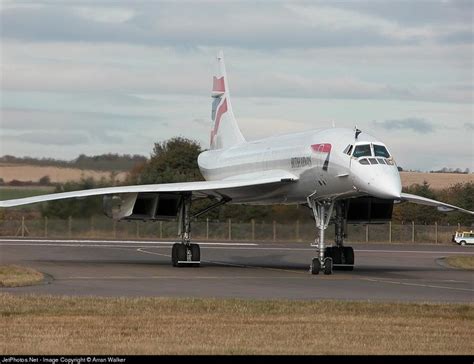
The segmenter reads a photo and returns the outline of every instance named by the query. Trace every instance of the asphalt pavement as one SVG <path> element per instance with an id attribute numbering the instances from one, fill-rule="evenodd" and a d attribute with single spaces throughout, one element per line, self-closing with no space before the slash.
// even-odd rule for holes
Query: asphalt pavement
<path id="1" fill-rule="evenodd" d="M 456 245 L 360 244 L 352 245 L 355 250 L 355 267 L 352 272 L 336 271 L 331 275 L 311 275 L 308 271 L 311 259 L 317 253 L 308 243 L 268 243 L 210 242 L 201 243 L 201 266 L 177 268 L 170 266 L 171 242 L 145 241 L 48 240 L 14 239 L 0 241 L 0 263 L 28 266 L 45 273 L 45 281 L 38 285 L 14 288 L 0 288 L 0 292 L 90 296 L 205 297 L 268 299 L 331 299 L 354 300 L 438 302 L 474 302 L 474 272 L 451 268 L 446 265 L 444 258 L 451 255 L 474 255 L 474 246 L 462 247 Z"/>

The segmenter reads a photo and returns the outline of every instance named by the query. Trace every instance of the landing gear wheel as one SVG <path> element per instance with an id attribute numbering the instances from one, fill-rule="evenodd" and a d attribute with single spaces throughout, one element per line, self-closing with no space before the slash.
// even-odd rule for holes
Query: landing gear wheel
<path id="1" fill-rule="evenodd" d="M 343 247 L 342 250 L 343 248 L 344 262 L 345 266 L 341 267 L 342 269 L 343 270 L 348 271 L 352 271 L 354 267 L 354 251 L 352 247 Z"/>
<path id="2" fill-rule="evenodd" d="M 200 246 L 197 244 L 190 244 L 191 253 L 192 259 L 193 262 L 197 262 L 195 263 L 193 263 L 192 266 L 197 267 L 201 266 L 200 265 Z"/>
<path id="3" fill-rule="evenodd" d="M 172 264 L 173 267 L 177 267 L 178 263 L 177 251 L 179 243 L 174 243 L 172 247 L 172 252 L 171 256 Z"/>
<path id="4" fill-rule="evenodd" d="M 339 247 L 327 247 L 325 251 L 325 253 L 324 257 L 327 258 L 327 257 L 332 258 L 333 262 L 333 265 L 342 264 L 342 249 Z"/>
<path id="5" fill-rule="evenodd" d="M 181 264 L 177 262 L 182 261 L 186 261 L 187 248 L 184 244 L 180 243 L 174 243 L 172 249 L 172 264 L 174 267 L 178 267 L 182 265 Z"/>
<path id="6" fill-rule="evenodd" d="M 333 264 L 332 258 L 328 257 L 324 259 L 324 273 L 325 275 L 329 275 L 332 274 L 332 270 Z"/>
<path id="7" fill-rule="evenodd" d="M 313 258 L 312 261 L 310 268 L 310 273 L 314 275 L 317 275 L 321 269 L 321 264 L 319 260 L 319 258 Z"/>

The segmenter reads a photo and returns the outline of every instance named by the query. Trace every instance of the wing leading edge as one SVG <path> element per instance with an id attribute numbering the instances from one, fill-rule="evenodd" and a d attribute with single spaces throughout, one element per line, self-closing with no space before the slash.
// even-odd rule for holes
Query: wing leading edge
<path id="1" fill-rule="evenodd" d="M 438 208 L 438 210 L 446 212 L 455 210 L 474 215 L 474 211 L 470 211 L 459 207 L 441 202 L 423 197 L 411 194 L 405 193 L 401 193 L 401 201 L 406 201 L 410 202 L 429 206 L 433 206 Z"/>
<path id="2" fill-rule="evenodd" d="M 85 190 L 57 193 L 24 198 L 0 201 L 0 207 L 12 207 L 35 203 L 66 199 L 75 198 L 83 198 L 93 196 L 101 196 L 118 194 L 156 192 L 192 193 L 194 195 L 205 197 L 216 197 L 225 195 L 226 191 L 251 189 L 252 187 L 273 184 L 281 184 L 295 182 L 299 179 L 296 176 L 290 173 L 282 171 L 272 171 L 272 173 L 265 173 L 258 178 L 248 178 L 244 175 L 239 179 L 215 181 L 205 181 L 161 184 L 109 187 Z"/>

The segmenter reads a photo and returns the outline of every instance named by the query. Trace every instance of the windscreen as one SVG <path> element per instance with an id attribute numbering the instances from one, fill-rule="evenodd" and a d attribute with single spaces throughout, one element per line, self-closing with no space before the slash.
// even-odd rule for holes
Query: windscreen
<path id="1" fill-rule="evenodd" d="M 389 158 L 390 156 L 390 155 L 385 146 L 379 145 L 374 145 L 373 144 L 375 157 L 380 157 Z"/>
<path id="2" fill-rule="evenodd" d="M 359 145 L 355 147 L 354 151 L 353 156 L 357 158 L 360 157 L 367 156 L 371 156 L 371 149 L 369 144 L 365 144 L 367 145 Z"/>

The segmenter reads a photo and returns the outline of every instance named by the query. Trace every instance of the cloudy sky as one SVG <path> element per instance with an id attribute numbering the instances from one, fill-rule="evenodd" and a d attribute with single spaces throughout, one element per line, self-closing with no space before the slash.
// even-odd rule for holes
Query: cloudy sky
<path id="1" fill-rule="evenodd" d="M 336 126 L 360 129 L 379 138 L 389 146 L 399 165 L 407 169 L 427 170 L 448 167 L 474 170 L 473 73 L 473 1 L 259 1 L 125 1 L 117 0 L 19 1 L 1 0 L 1 103 L 0 154 L 71 159 L 81 154 L 126 153 L 149 155 L 154 143 L 177 135 L 195 139 L 207 148 L 210 129 L 210 92 L 217 50 L 224 50 L 234 111 L 246 139 L 253 139 L 289 132 Z"/>

